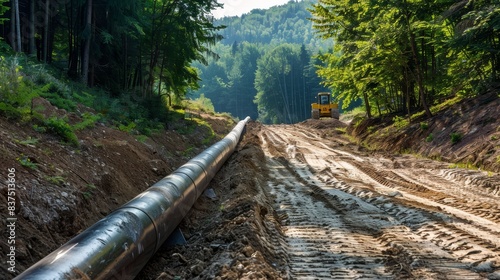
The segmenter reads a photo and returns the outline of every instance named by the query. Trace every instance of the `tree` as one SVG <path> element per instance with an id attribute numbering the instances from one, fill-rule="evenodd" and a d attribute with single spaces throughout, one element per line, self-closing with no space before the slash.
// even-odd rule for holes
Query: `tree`
<path id="1" fill-rule="evenodd" d="M 9 9 L 9 7 L 4 4 L 9 2 L 9 0 L 0 0 L 0 19 L 0 24 L 4 24 L 2 23 L 7 20 L 7 18 L 1 17 L 1 15 L 4 15 Z"/>
<path id="2" fill-rule="evenodd" d="M 451 42 L 452 49 L 457 52 L 461 59 L 466 59 L 470 62 L 468 67 L 464 69 L 458 64 L 454 65 L 456 71 L 461 74 L 456 81 L 460 84 L 466 82 L 472 84 L 473 88 L 479 92 L 483 91 L 492 86 L 496 87 L 500 79 L 500 9 L 497 1 L 461 1 L 451 5 L 446 11 L 445 15 L 454 28 L 456 34 Z"/>
<path id="3" fill-rule="evenodd" d="M 86 85 L 88 85 L 89 60 L 90 58 L 90 45 L 92 37 L 92 33 L 91 29 L 93 8 L 92 4 L 92 0 L 87 0 L 86 10 L 86 14 L 85 27 L 83 32 L 84 34 L 84 38 L 82 60 L 82 75 L 81 82 Z"/>
<path id="4" fill-rule="evenodd" d="M 255 87 L 258 91 L 254 101 L 257 105 L 259 112 L 259 118 L 262 122 L 271 123 L 294 123 L 302 120 L 306 118 L 302 113 L 302 109 L 305 105 L 303 101 L 305 93 L 303 76 L 306 65 L 303 65 L 302 61 L 308 61 L 307 52 L 301 53 L 301 45 L 283 44 L 264 54 L 259 60 L 255 80 Z"/>
<path id="5" fill-rule="evenodd" d="M 359 98 L 363 99 L 368 117 L 371 117 L 372 109 L 376 108 L 378 112 L 405 112 L 409 115 L 415 110 L 423 109 L 428 116 L 432 116 L 428 105 L 438 93 L 447 87 L 448 76 L 437 73 L 439 69 L 445 69 L 450 62 L 446 48 L 446 38 L 451 36 L 439 15 L 454 1 L 441 0 L 431 1 L 416 0 L 408 1 L 383 0 L 379 1 L 362 0 L 353 6 L 348 0 L 320 0 L 312 9 L 314 27 L 323 38 L 333 38 L 336 43 L 334 52 L 321 56 L 326 65 L 319 67 L 319 74 L 325 79 L 324 83 L 341 94 L 340 98 L 345 100 L 344 107 Z"/>

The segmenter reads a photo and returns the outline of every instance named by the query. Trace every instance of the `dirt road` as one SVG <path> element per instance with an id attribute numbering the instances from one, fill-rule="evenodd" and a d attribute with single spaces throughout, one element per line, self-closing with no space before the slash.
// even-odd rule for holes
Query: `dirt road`
<path id="1" fill-rule="evenodd" d="M 223 279 L 434 279 L 500 279 L 500 177 L 495 173 L 451 168 L 448 163 L 419 158 L 409 155 L 393 155 L 369 152 L 343 139 L 336 120 L 317 120 L 301 124 L 264 126 L 252 123 L 239 151 L 223 169 L 211 186 L 220 197 L 216 203 L 203 196 L 182 225 L 188 236 L 188 246 L 165 248 L 158 252 L 163 261 L 153 260 L 140 278 L 160 274 L 168 280 L 175 277 L 207 279 L 219 277 Z M 208 252 L 200 262 L 199 251 Z M 193 263 L 201 265 L 197 271 L 193 271 Z M 183 262 L 177 259 L 183 255 Z"/>

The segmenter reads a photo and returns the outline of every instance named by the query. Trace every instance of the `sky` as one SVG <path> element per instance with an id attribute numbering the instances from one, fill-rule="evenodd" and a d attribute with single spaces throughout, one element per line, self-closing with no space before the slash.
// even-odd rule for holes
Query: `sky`
<path id="1" fill-rule="evenodd" d="M 254 9 L 265 9 L 269 8 L 273 6 L 281 5 L 285 4 L 289 2 L 289 0 L 218 0 L 219 3 L 223 3 L 224 5 L 223 9 L 218 9 L 213 12 L 214 17 L 218 19 L 226 16 L 239 16 L 245 13 L 247 13 Z"/>

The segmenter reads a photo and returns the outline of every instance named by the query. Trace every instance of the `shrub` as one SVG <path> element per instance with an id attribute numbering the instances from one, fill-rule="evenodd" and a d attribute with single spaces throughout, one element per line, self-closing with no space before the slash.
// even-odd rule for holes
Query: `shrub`
<path id="1" fill-rule="evenodd" d="M 403 128 L 409 125 L 409 120 L 399 116 L 395 116 L 393 119 L 394 123 L 394 126 L 399 129 Z"/>
<path id="2" fill-rule="evenodd" d="M 429 127 L 428 123 L 426 122 L 421 122 L 420 124 L 420 128 L 423 130 L 427 130 Z"/>
<path id="3" fill-rule="evenodd" d="M 27 145 L 33 145 L 37 144 L 39 140 L 36 138 L 29 137 L 25 140 L 19 141 L 20 144 Z"/>
<path id="4" fill-rule="evenodd" d="M 56 185 L 60 185 L 59 186 L 65 183 L 66 179 L 64 177 L 60 176 L 45 176 L 44 178 L 49 182 Z"/>
<path id="5" fill-rule="evenodd" d="M 83 113 L 82 118 L 83 116 L 83 121 L 74 125 L 73 129 L 76 130 L 82 130 L 89 127 L 94 127 L 96 122 L 100 120 L 102 116 L 99 114 L 96 115 L 88 113 Z"/>
<path id="6" fill-rule="evenodd" d="M 459 133 L 454 132 L 450 134 L 450 136 L 452 144 L 455 144 L 461 141 L 462 137 L 463 136 Z"/>
<path id="7" fill-rule="evenodd" d="M 67 122 L 66 120 L 59 118 L 55 117 L 51 117 L 45 121 L 45 125 L 47 126 L 48 130 L 52 132 L 61 138 L 68 143 L 74 146 L 78 146 L 79 144 L 78 139 L 71 127 Z"/>
<path id="8" fill-rule="evenodd" d="M 426 137 L 425 141 L 426 139 L 426 142 L 432 142 L 433 140 L 433 134 L 431 133 Z"/>
<path id="9" fill-rule="evenodd" d="M 87 183 L 86 188 L 82 193 L 85 199 L 89 200 L 94 194 L 97 188 L 94 184 L 88 184 Z"/>
<path id="10" fill-rule="evenodd" d="M 136 124 L 134 122 L 130 122 L 128 125 L 120 124 L 118 127 L 119 130 L 122 131 L 129 133 L 136 127 Z"/>
<path id="11" fill-rule="evenodd" d="M 36 163 L 32 162 L 30 158 L 25 156 L 22 153 L 21 156 L 16 160 L 23 166 L 32 169 L 37 169 L 38 167 Z"/>

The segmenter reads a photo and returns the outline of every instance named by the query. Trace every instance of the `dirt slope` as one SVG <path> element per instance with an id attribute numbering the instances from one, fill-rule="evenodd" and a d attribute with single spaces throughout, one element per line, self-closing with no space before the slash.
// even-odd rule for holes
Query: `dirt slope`
<path id="1" fill-rule="evenodd" d="M 98 124 L 94 127 L 77 132 L 81 145 L 77 148 L 62 143 L 58 137 L 45 133 L 38 133 L 28 124 L 12 123 L 0 117 L 0 218 L 5 222 L 8 216 L 7 201 L 8 193 L 7 182 L 9 169 L 15 168 L 16 188 L 15 192 L 16 208 L 14 217 L 17 218 L 16 227 L 16 264 L 14 273 L 8 271 L 3 258 L 0 268 L 0 279 L 10 279 L 54 250 L 67 241 L 171 172 L 208 146 L 202 142 L 212 134 L 203 126 L 196 127 L 188 136 L 172 130 L 153 135 L 144 142 L 139 141 L 133 135 Z M 216 133 L 223 136 L 229 132 L 234 124 L 228 120 L 208 115 L 201 116 L 211 124 Z M 43 104 L 45 117 L 67 115 L 72 123 L 81 121 L 77 113 L 69 114 L 52 106 L 42 98 L 35 101 Z M 1 256 L 5 256 L 10 252 L 7 236 L 0 241 Z M 177 123 L 174 127 L 180 129 L 190 124 L 188 120 Z M 91 109 L 80 107 L 80 113 Z M 9 233 L 5 230 L 4 235 Z"/>
<path id="2" fill-rule="evenodd" d="M 448 108 L 429 119 L 422 118 L 413 120 L 411 124 L 403 129 L 399 129 L 389 126 L 393 119 L 377 119 L 365 120 L 358 125 L 351 123 L 348 132 L 360 140 L 371 148 L 393 152 L 409 152 L 419 154 L 428 157 L 454 163 L 458 162 L 497 172 L 500 172 L 500 99 L 497 93 L 493 93 L 465 100 Z M 457 139 L 452 141 L 453 133 Z"/>

